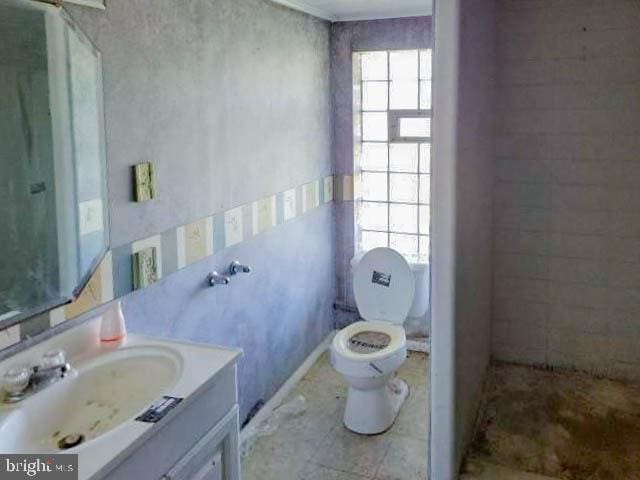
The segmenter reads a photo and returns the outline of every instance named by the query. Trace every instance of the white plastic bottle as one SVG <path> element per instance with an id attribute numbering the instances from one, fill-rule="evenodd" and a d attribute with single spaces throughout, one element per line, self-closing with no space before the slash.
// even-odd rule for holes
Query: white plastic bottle
<path id="1" fill-rule="evenodd" d="M 126 335 L 126 325 L 121 306 L 121 302 L 117 301 L 112 304 L 108 310 L 106 310 L 102 316 L 100 336 L 101 342 L 114 342 L 123 339 Z"/>

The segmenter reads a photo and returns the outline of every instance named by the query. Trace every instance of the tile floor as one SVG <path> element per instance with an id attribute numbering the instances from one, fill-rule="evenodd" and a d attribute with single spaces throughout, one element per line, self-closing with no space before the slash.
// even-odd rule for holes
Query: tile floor
<path id="1" fill-rule="evenodd" d="M 397 374 L 408 382 L 411 392 L 392 428 L 383 434 L 374 436 L 363 436 L 352 433 L 343 426 L 342 419 L 346 398 L 346 388 L 342 378 L 331 367 L 326 353 L 321 357 L 283 403 L 302 395 L 306 400 L 306 411 L 302 414 L 289 417 L 272 433 L 258 437 L 245 454 L 242 461 L 243 480 L 426 480 L 428 410 L 427 405 L 427 378 L 428 358 L 426 354 L 410 352 L 408 358 Z"/>
<path id="2" fill-rule="evenodd" d="M 640 386 L 590 376 L 582 373 L 551 371 L 536 368 L 504 364 L 493 366 L 490 376 L 487 401 L 483 419 L 465 466 L 466 474 L 462 476 L 462 480 L 625 480 L 640 479 Z"/>

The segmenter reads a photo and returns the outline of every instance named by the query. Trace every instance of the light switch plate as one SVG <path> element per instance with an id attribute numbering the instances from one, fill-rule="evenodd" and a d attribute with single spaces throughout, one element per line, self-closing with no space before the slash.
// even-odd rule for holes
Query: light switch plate
<path id="1" fill-rule="evenodd" d="M 154 166 L 149 162 L 141 163 L 133 166 L 134 184 L 134 197 L 136 202 L 144 202 L 153 199 L 156 194 Z"/>
<path id="2" fill-rule="evenodd" d="M 132 263 L 133 271 L 133 277 L 134 289 L 139 289 L 144 288 L 154 283 L 158 280 L 158 270 L 156 248 L 154 247 L 148 247 L 133 254 L 133 259 Z"/>

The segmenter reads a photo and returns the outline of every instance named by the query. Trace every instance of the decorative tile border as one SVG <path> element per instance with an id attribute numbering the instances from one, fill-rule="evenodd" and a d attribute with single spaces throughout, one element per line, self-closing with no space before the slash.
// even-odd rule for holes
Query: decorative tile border
<path id="1" fill-rule="evenodd" d="M 335 177 L 325 177 L 323 183 L 323 196 L 324 204 L 334 200 L 334 187 Z"/>
<path id="2" fill-rule="evenodd" d="M 297 216 L 297 200 L 296 189 L 291 189 L 282 193 L 283 209 L 283 220 L 287 221 Z"/>
<path id="3" fill-rule="evenodd" d="M 335 195 L 335 200 L 342 201 L 350 201 L 354 200 L 354 195 L 355 187 L 354 185 L 355 179 L 354 175 L 348 174 L 349 175 L 342 174 L 340 175 L 336 175 L 334 181 Z"/>
<path id="4" fill-rule="evenodd" d="M 20 340 L 20 324 L 8 328 L 0 332 L 0 349 L 7 348 L 19 342 Z"/>
<path id="5" fill-rule="evenodd" d="M 133 273 L 133 255 L 150 247 L 155 249 L 158 280 L 224 249 L 231 247 L 305 214 L 326 203 L 336 200 L 351 200 L 353 196 L 353 176 L 335 176 L 331 175 L 198 220 L 134 242 L 117 247 L 109 251 L 78 298 L 73 302 L 27 320 L 21 323 L 0 331 L 0 350 L 14 345 L 22 340 L 39 334 L 52 327 L 79 316 L 103 304 L 130 293 L 134 290 Z"/>
<path id="6" fill-rule="evenodd" d="M 243 241 L 243 213 L 241 207 L 238 207 L 224 212 L 224 224 L 220 226 L 224 228 L 224 234 L 223 247 L 229 247 L 237 244 Z"/>

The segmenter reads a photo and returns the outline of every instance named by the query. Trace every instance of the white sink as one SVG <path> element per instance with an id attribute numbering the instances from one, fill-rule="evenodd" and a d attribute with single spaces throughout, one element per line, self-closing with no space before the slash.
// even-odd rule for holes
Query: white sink
<path id="1" fill-rule="evenodd" d="M 241 354 L 239 349 L 199 345 L 189 342 L 166 340 L 131 334 L 118 344 L 99 342 L 100 321 L 98 317 L 62 333 L 0 362 L 0 374 L 20 365 L 36 365 L 46 351 L 57 349 L 65 350 L 73 371 L 71 375 L 14 404 L 0 403 L 0 453 L 78 453 L 79 480 L 108 478 L 110 471 L 158 432 L 163 425 L 188 407 L 190 398 L 216 381 L 217 376 L 225 367 L 234 363 Z M 164 395 L 185 399 L 157 423 L 147 423 L 135 419 Z M 83 435 L 82 442 L 73 447 L 61 450 L 59 443 L 66 435 Z"/>
<path id="2" fill-rule="evenodd" d="M 73 453 L 88 447 L 93 440 L 108 433 L 124 422 L 132 419 L 142 410 L 174 385 L 182 372 L 182 358 L 175 350 L 159 347 L 135 347 L 116 350 L 81 365 L 77 372 L 14 406 L 6 406 L 1 410 L 8 416 L 0 425 L 0 451 L 6 453 L 38 453 L 66 451 Z M 60 446 L 60 442 L 69 435 L 81 435 L 82 441 L 78 446 L 69 449 Z"/>

